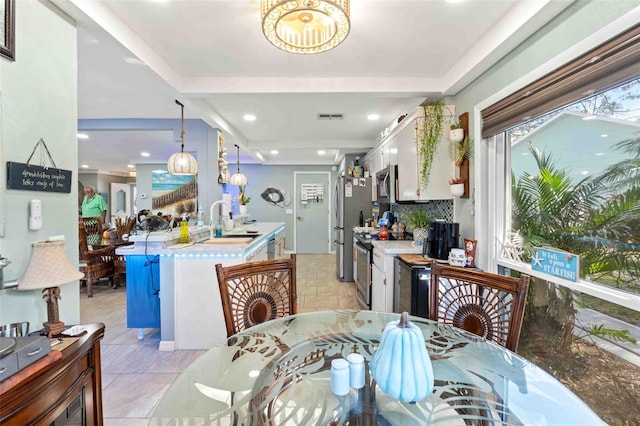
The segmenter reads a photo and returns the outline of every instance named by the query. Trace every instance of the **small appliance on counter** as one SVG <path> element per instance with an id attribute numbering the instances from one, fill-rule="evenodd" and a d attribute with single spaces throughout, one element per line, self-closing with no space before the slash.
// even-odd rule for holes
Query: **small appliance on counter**
<path id="1" fill-rule="evenodd" d="M 439 221 L 430 222 L 427 235 L 423 249 L 423 254 L 433 259 L 448 260 L 449 254 L 452 248 L 459 248 L 459 224 Z"/>

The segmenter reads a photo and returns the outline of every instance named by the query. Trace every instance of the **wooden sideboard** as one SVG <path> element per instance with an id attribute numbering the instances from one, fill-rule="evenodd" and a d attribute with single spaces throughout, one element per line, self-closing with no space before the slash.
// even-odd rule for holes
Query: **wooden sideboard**
<path id="1" fill-rule="evenodd" d="M 17 425 L 63 425 L 67 423 L 80 424 L 90 426 L 103 424 L 100 342 L 104 335 L 104 323 L 82 325 L 87 330 L 68 346 L 57 352 L 55 345 L 50 354 L 0 383 L 0 424 L 4 426 Z M 84 421 L 75 422 L 84 417 Z"/>

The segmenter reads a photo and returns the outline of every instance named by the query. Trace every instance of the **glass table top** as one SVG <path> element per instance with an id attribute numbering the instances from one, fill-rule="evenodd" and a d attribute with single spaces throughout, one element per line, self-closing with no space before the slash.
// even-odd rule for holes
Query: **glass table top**
<path id="1" fill-rule="evenodd" d="M 427 424 L 468 425 L 542 425 L 605 424 L 588 406 L 557 380 L 527 360 L 493 343 L 461 330 L 412 316 L 410 320 L 422 330 L 433 367 L 435 382 L 434 392 L 421 401 L 403 403 L 388 396 L 378 387 L 369 373 L 368 364 L 378 346 L 385 324 L 399 319 L 399 315 L 366 311 L 325 311 L 300 314 L 264 323 L 241 332 L 228 340 L 228 346 L 211 348 L 182 372 L 165 394 L 155 410 L 150 424 L 157 425 L 359 425 L 423 425 Z M 330 388 L 330 366 L 333 359 L 346 357 L 355 351 L 365 357 L 365 387 L 341 396 L 333 395 Z"/>

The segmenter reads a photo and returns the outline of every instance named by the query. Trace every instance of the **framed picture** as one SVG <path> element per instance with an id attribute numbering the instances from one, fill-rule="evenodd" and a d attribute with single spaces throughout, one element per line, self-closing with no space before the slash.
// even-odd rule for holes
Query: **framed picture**
<path id="1" fill-rule="evenodd" d="M 15 0 L 0 0 L 0 17 L 2 17 L 2 22 L 0 26 L 0 54 L 14 62 L 15 59 Z"/>

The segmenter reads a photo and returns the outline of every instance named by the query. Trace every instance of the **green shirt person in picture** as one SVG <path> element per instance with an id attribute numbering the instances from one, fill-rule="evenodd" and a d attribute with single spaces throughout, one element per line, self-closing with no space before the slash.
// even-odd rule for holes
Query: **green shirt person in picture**
<path id="1" fill-rule="evenodd" d="M 105 223 L 107 208 L 106 204 L 103 198 L 99 194 L 95 193 L 95 188 L 89 185 L 85 187 L 85 195 L 82 202 L 82 217 L 101 217 L 103 225 Z"/>

